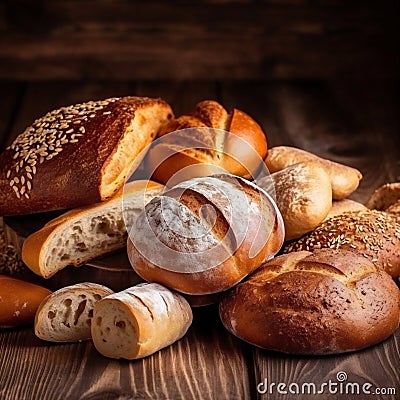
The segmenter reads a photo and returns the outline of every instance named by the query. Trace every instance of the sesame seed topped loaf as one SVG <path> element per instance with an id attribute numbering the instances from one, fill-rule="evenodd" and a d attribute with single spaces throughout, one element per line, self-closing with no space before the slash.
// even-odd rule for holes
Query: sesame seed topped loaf
<path id="1" fill-rule="evenodd" d="M 52 111 L 37 120 L 15 139 L 13 143 L 0 155 L 0 215 L 12 215 L 34 213 L 75 207 L 94 203 L 108 199 L 120 189 L 133 162 L 157 134 L 160 126 L 174 116 L 169 105 L 160 99 L 141 97 L 121 97 L 72 105 Z"/>
<path id="2" fill-rule="evenodd" d="M 311 251 L 322 248 L 343 249 L 358 253 L 371 260 L 374 264 L 387 272 L 394 278 L 398 278 L 400 274 L 400 226 L 399 219 L 388 213 L 375 210 L 364 210 L 360 211 L 347 212 L 330 218 L 325 221 L 314 230 L 301 238 L 286 245 L 284 249 L 285 253 L 302 250 Z"/>

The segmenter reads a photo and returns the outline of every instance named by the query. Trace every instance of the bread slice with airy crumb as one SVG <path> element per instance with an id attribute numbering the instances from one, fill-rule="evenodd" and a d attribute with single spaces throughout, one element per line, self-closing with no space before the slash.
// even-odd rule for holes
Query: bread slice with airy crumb
<path id="1" fill-rule="evenodd" d="M 113 294 L 113 291 L 107 287 L 99 284 L 86 282 L 65 287 L 58 290 L 45 298 L 40 304 L 35 316 L 34 329 L 36 336 L 44 340 L 54 342 L 71 342 L 87 340 L 91 338 L 91 324 L 94 305 L 105 296 Z"/>
<path id="2" fill-rule="evenodd" d="M 118 194 L 110 200 L 90 206 L 72 210 L 50 221 L 40 230 L 32 234 L 24 241 L 22 249 L 22 260 L 35 273 L 45 278 L 49 278 L 68 265 L 79 266 L 94 258 L 105 255 L 122 248 L 126 245 L 127 235 L 126 225 L 131 226 L 148 201 L 162 192 L 163 186 L 155 182 L 142 180 L 130 182 Z"/>

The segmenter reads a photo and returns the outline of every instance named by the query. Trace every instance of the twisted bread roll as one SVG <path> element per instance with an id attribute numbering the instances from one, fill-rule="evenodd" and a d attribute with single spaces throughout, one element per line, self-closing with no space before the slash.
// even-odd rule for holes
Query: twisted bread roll
<path id="1" fill-rule="evenodd" d="M 249 181 L 228 175 L 219 175 L 211 177 L 197 178 L 182 183 L 149 202 L 130 231 L 128 242 L 128 255 L 132 266 L 139 275 L 146 280 L 163 284 L 183 293 L 195 295 L 214 293 L 223 291 L 233 286 L 267 259 L 276 254 L 283 243 L 284 229 L 282 218 L 276 206 L 265 192 Z"/>
<path id="2" fill-rule="evenodd" d="M 161 125 L 174 115 L 169 105 L 162 100 L 142 97 L 122 97 L 77 104 L 52 111 L 37 120 L 21 134 L 14 141 L 0 156 L 0 215 L 23 214 L 70 208 L 91 204 L 111 198 L 122 186 L 133 162 L 145 148 L 155 137 Z"/>
<path id="3" fill-rule="evenodd" d="M 266 137 L 262 129 L 252 118 L 242 111 L 235 109 L 229 115 L 224 107 L 215 101 L 206 100 L 198 103 L 191 115 L 184 115 L 170 121 L 163 126 L 158 134 L 160 138 L 149 151 L 146 161 L 147 169 L 152 172 L 152 179 L 165 183 L 175 174 L 186 167 L 195 165 L 199 167 L 195 176 L 186 176 L 185 180 L 191 177 L 208 175 L 222 171 L 241 176 L 248 176 L 254 173 L 260 165 L 267 152 L 267 144 Z M 179 130 L 179 134 L 168 135 Z M 202 169 L 205 165 L 210 165 L 206 170 Z M 214 165 L 220 169 L 213 169 Z M 187 128 L 187 131 L 180 131 Z"/>
<path id="4" fill-rule="evenodd" d="M 400 319 L 400 291 L 388 274 L 377 268 L 368 260 L 362 256 L 343 250 L 321 249 L 312 253 L 305 251 L 290 253 L 274 258 L 262 266 L 246 281 L 235 287 L 220 304 L 220 316 L 223 323 L 229 331 L 243 340 L 264 348 L 294 354 L 332 354 L 358 350 L 382 341 L 392 334 L 398 326 Z"/>

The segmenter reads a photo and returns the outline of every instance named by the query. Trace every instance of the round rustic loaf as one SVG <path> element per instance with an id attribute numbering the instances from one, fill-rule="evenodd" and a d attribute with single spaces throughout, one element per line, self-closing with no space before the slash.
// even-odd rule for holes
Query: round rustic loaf
<path id="1" fill-rule="evenodd" d="M 349 250 L 360 254 L 369 259 L 377 266 L 385 271 L 395 278 L 400 275 L 400 225 L 399 220 L 395 216 L 385 212 L 373 210 L 359 211 L 347 212 L 333 217 L 325 221 L 314 230 L 301 238 L 286 245 L 283 250 L 284 253 L 301 250 L 314 251 L 312 250 L 321 248 L 342 249 Z"/>
<path id="2" fill-rule="evenodd" d="M 169 105 L 162 100 L 142 97 L 123 97 L 83 103 L 57 109 L 38 119 L 14 140 L 0 156 L 0 215 L 24 214 L 76 207 L 95 203 L 110 198 L 122 187 L 133 162 L 154 138 L 162 124 L 172 118 L 173 114 Z"/>
<path id="3" fill-rule="evenodd" d="M 222 105 L 215 101 L 206 100 L 197 104 L 193 112 L 189 115 L 184 115 L 170 121 L 162 127 L 158 135 L 160 139 L 157 140 L 149 151 L 146 160 L 146 169 L 152 173 L 152 179 L 166 184 L 172 176 L 184 168 L 193 165 L 206 164 L 219 167 L 224 171 L 235 175 L 248 177 L 257 171 L 267 153 L 267 140 L 262 128 L 248 115 L 241 110 L 235 109 L 229 114 Z M 199 172 L 198 176 L 206 175 Z M 170 135 L 173 131 L 175 135 Z"/>
<path id="4" fill-rule="evenodd" d="M 266 192 L 245 179 L 223 174 L 218 176 L 195 178 L 181 183 L 150 201 L 128 232 L 128 254 L 132 267 L 144 280 L 160 283 L 186 294 L 197 295 L 221 292 L 235 285 L 264 261 L 277 253 L 282 245 L 284 237 L 284 226 L 279 210 Z"/>
<path id="5" fill-rule="evenodd" d="M 386 211 L 394 213 L 400 213 L 400 182 L 394 182 L 385 184 L 379 187 L 372 193 L 370 197 L 366 203 L 366 207 L 382 211 Z"/>
<path id="6" fill-rule="evenodd" d="M 321 355 L 347 352 L 361 349 L 379 342 L 390 336 L 397 329 L 400 319 L 400 291 L 390 276 L 364 257 L 345 250 L 320 249 L 313 252 L 302 251 L 286 254 L 275 258 L 264 264 L 251 275 L 249 279 L 235 287 L 220 303 L 220 316 L 223 323 L 230 332 L 248 342 L 263 348 L 293 354 Z"/>

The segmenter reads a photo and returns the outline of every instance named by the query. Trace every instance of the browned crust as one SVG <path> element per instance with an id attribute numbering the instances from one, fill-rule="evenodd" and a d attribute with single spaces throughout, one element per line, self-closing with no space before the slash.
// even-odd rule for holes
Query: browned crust
<path id="1" fill-rule="evenodd" d="M 100 193 L 100 185 L 103 167 L 123 136 L 127 128 L 140 110 L 149 107 L 157 107 L 170 110 L 169 106 L 163 101 L 159 99 L 136 97 L 123 97 L 79 104 L 54 110 L 37 120 L 8 147 L 0 156 L 0 215 L 23 214 L 69 208 L 95 203 L 102 200 Z M 35 151 L 29 156 L 28 151 L 33 149 L 33 145 L 26 148 L 23 152 L 19 151 L 23 140 L 32 141 L 43 147 L 43 152 Z M 18 184 L 10 185 L 13 176 L 17 176 Z M 130 164 L 138 154 L 133 154 Z M 39 135 L 44 129 L 46 133 L 44 136 Z M 24 185 L 20 182 L 24 179 Z"/>
<path id="2" fill-rule="evenodd" d="M 398 218 L 385 212 L 373 210 L 367 210 L 365 211 L 358 211 L 348 212 L 332 217 L 325 221 L 313 231 L 299 239 L 286 245 L 283 250 L 286 254 L 292 251 L 304 250 L 311 251 L 321 248 L 342 249 L 348 250 L 362 255 L 375 263 L 376 266 L 384 270 L 396 279 L 400 274 L 400 224 Z"/>
<path id="3" fill-rule="evenodd" d="M 382 341 L 392 334 L 398 326 L 400 318 L 400 291 L 387 273 L 376 268 L 370 261 L 359 255 L 343 250 L 315 250 L 314 254 L 307 252 L 290 253 L 276 258 L 260 267 L 248 280 L 235 287 L 220 304 L 220 312 L 221 320 L 229 331 L 246 341 L 264 348 L 294 354 L 307 354 L 311 355 L 340 353 L 358 350 Z"/>

